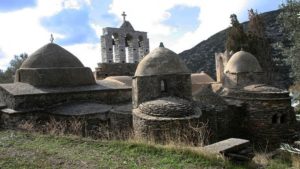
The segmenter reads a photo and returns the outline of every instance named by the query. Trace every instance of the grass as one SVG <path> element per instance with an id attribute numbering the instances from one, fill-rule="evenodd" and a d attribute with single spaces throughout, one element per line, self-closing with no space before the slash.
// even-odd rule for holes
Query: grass
<path id="1" fill-rule="evenodd" d="M 243 167 L 233 165 L 226 161 L 215 157 L 206 157 L 198 153 L 188 150 L 172 148 L 168 148 L 160 146 L 149 145 L 141 143 L 136 143 L 121 141 L 108 141 L 94 140 L 87 138 L 82 138 L 71 136 L 59 136 L 61 137 L 54 136 L 12 131 L 0 131 L 0 164 L 1 168 L 128 168 L 132 169 L 137 168 L 190 168 L 241 168 Z"/>
<path id="2" fill-rule="evenodd" d="M 7 130 L 2 130 L 0 133 L 0 168 L 73 168 L 101 168 L 140 169 L 144 168 L 151 169 L 170 169 L 185 168 L 189 169 L 204 168 L 211 168 L 215 169 L 222 168 L 230 169 L 247 168 L 255 168 L 248 164 L 242 165 L 236 165 L 222 158 L 214 156 L 206 156 L 193 150 L 185 148 L 180 148 L 171 146 L 153 145 L 128 141 L 112 141 L 94 140 L 89 138 L 85 138 L 73 136 L 64 136 L 44 135 L 35 133 Z M 291 165 L 284 161 L 272 160 L 266 168 L 274 169 L 278 168 L 282 169 L 287 168 Z"/>

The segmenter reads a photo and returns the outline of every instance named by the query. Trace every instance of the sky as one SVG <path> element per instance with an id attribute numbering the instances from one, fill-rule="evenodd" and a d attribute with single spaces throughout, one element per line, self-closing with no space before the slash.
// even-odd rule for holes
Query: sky
<path id="1" fill-rule="evenodd" d="M 132 24 L 135 30 L 148 32 L 148 37 L 150 41 L 150 50 L 158 47 L 159 42 L 163 42 L 166 47 L 178 53 L 191 48 L 212 35 L 230 26 L 230 14 L 235 13 L 240 22 L 247 21 L 248 17 L 247 11 L 252 8 L 260 13 L 278 9 L 280 4 L 286 0 L 0 0 L 0 69 L 5 70 L 14 56 L 23 53 L 28 53 L 29 55 L 41 47 L 50 42 L 50 35 L 53 34 L 55 43 L 63 47 L 80 59 L 85 66 L 91 67 L 94 71 L 101 59 L 100 44 L 100 37 L 102 34 L 102 28 L 107 27 L 120 27 L 123 21 L 121 14 L 124 10 L 127 15 L 126 20 Z"/>

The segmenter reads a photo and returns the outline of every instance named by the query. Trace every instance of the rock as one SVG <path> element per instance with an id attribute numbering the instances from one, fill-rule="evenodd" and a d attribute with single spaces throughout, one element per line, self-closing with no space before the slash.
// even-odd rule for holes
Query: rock
<path id="1" fill-rule="evenodd" d="M 231 139 L 224 140 L 207 146 L 203 147 L 203 150 L 214 154 L 219 153 L 224 154 L 226 153 L 237 152 L 248 147 L 250 143 L 250 141 L 249 140 L 234 138 L 229 138 Z"/>

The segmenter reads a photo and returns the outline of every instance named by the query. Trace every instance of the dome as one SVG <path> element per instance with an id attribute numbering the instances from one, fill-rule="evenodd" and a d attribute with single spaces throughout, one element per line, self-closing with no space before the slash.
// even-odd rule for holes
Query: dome
<path id="1" fill-rule="evenodd" d="M 58 45 L 51 43 L 49 43 L 36 51 L 26 59 L 16 73 L 15 82 L 27 83 L 35 86 L 56 87 L 73 86 L 92 85 L 96 84 L 93 74 L 90 68 L 84 67 L 82 63 L 72 54 Z"/>
<path id="2" fill-rule="evenodd" d="M 79 60 L 79 59 L 69 52 L 63 48 L 58 45 L 53 43 L 48 43 L 50 44 L 45 45 L 29 56 L 29 58 L 24 61 L 20 68 L 55 68 L 74 67 L 84 67 L 82 63 Z"/>
<path id="3" fill-rule="evenodd" d="M 238 73 L 255 72 L 262 72 L 262 69 L 259 63 L 255 57 L 251 54 L 247 52 L 243 51 L 238 51 L 240 52 L 237 52 L 231 57 L 226 66 L 225 69 L 224 73 Z"/>
<path id="4" fill-rule="evenodd" d="M 192 103 L 190 101 L 178 98 L 172 97 L 164 97 L 158 99 L 142 103 L 138 107 L 142 113 L 153 116 L 160 117 L 183 117 L 188 116 L 194 114 Z"/>
<path id="5" fill-rule="evenodd" d="M 139 63 L 135 73 L 135 76 L 148 76 L 155 75 L 174 74 L 185 74 L 190 73 L 190 72 L 184 63 L 179 57 L 177 54 L 172 51 L 168 49 L 163 47 L 160 47 L 155 49 L 143 58 L 141 62 Z"/>
<path id="6" fill-rule="evenodd" d="M 105 80 L 110 80 L 117 81 L 123 84 L 128 86 L 132 86 L 132 77 L 130 76 L 110 76 L 104 79 Z"/>
<path id="7" fill-rule="evenodd" d="M 191 78 L 192 84 L 206 84 L 215 82 L 210 76 L 203 72 L 199 73 L 195 73 L 191 74 Z"/>

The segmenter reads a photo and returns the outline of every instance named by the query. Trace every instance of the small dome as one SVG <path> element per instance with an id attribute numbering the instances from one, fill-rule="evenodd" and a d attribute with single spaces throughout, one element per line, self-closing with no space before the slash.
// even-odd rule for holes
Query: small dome
<path id="1" fill-rule="evenodd" d="M 160 47 L 155 49 L 143 58 L 142 60 L 138 65 L 137 69 L 135 73 L 135 76 L 149 76 L 154 75 L 173 74 L 183 74 L 190 73 L 190 72 L 183 61 L 179 58 L 179 55 L 168 49 L 163 47 Z"/>
<path id="2" fill-rule="evenodd" d="M 53 43 L 48 43 L 50 44 L 45 45 L 29 56 L 29 58 L 24 61 L 20 68 L 56 68 L 75 67 L 84 67 L 82 63 L 79 60 L 79 59 L 69 52 L 63 48 L 58 45 Z"/>
<path id="3" fill-rule="evenodd" d="M 130 76 L 110 76 L 104 79 L 105 80 L 113 80 L 123 83 L 123 84 L 128 86 L 132 86 L 132 77 Z"/>
<path id="4" fill-rule="evenodd" d="M 195 73 L 191 74 L 191 78 L 192 84 L 207 84 L 215 82 L 210 76 L 203 72 L 199 73 Z"/>
<path id="5" fill-rule="evenodd" d="M 194 112 L 192 104 L 190 101 L 178 98 L 172 97 L 165 97 L 143 103 L 139 105 L 139 107 L 140 111 L 145 114 L 158 117 L 183 117 L 188 116 L 194 114 Z"/>
<path id="6" fill-rule="evenodd" d="M 226 66 L 225 69 L 224 73 L 231 73 L 256 72 L 262 72 L 262 69 L 259 63 L 255 57 L 251 54 L 247 52 L 243 51 L 238 51 L 240 52 L 237 52 L 231 57 Z"/>

